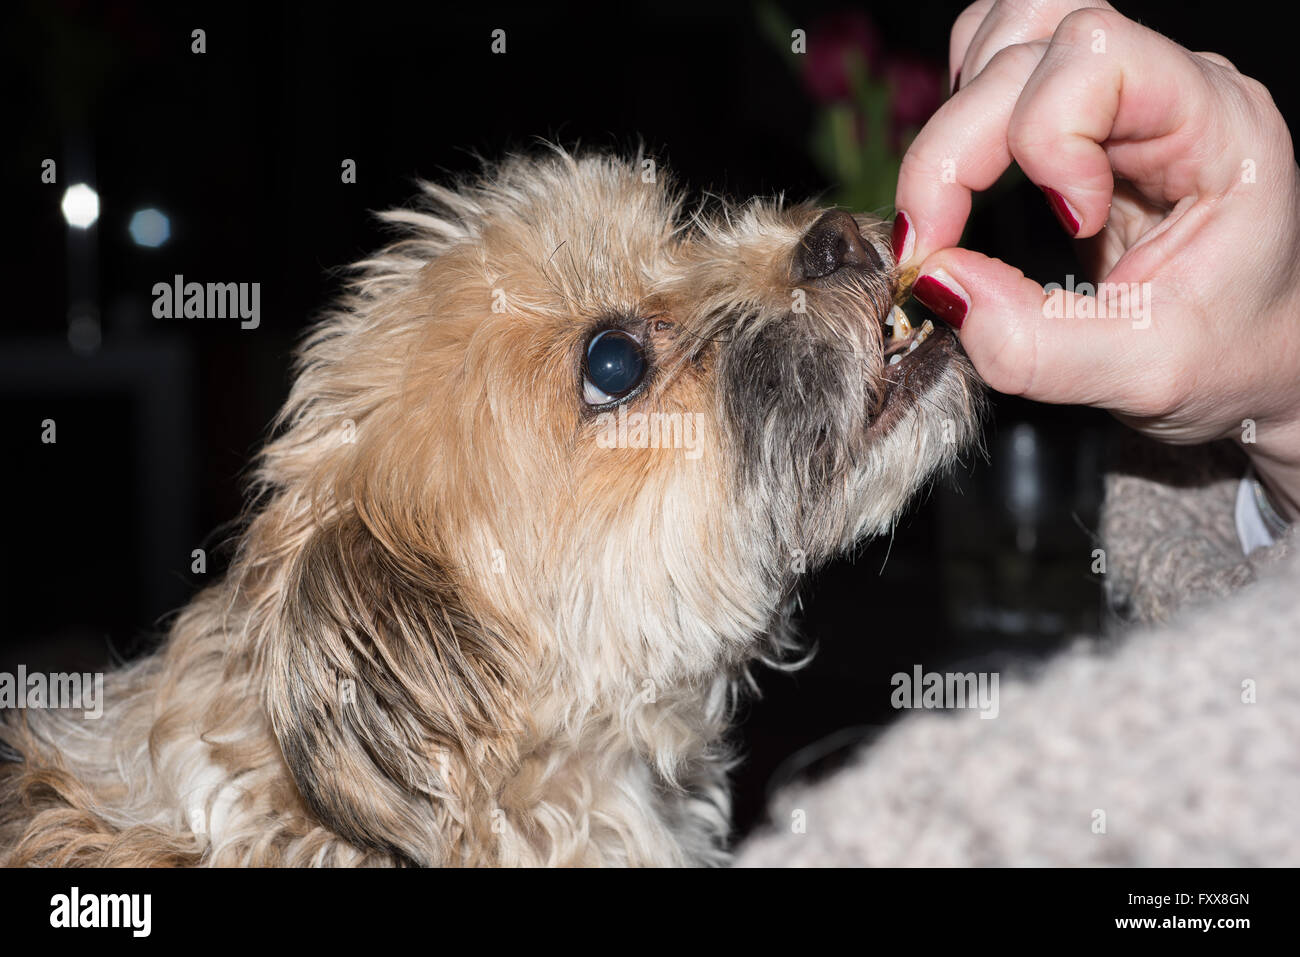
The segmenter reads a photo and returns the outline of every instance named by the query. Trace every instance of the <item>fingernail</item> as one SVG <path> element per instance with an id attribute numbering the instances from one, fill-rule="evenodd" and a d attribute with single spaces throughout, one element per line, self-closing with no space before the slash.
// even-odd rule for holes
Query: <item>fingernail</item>
<path id="1" fill-rule="evenodd" d="M 901 264 L 909 258 L 914 250 L 915 236 L 906 213 L 900 211 L 896 214 L 891 237 L 891 244 L 896 263 Z"/>
<path id="2" fill-rule="evenodd" d="M 1052 210 L 1071 237 L 1077 236 L 1081 220 L 1077 213 L 1059 192 L 1048 187 L 1040 187 L 1047 199 Z"/>
<path id="3" fill-rule="evenodd" d="M 956 73 L 953 78 L 950 92 L 950 96 L 958 90 L 960 86 L 961 76 L 961 70 L 959 69 Z"/>
<path id="4" fill-rule="evenodd" d="M 960 329 L 969 310 L 969 298 L 957 283 L 943 270 L 935 270 L 933 273 L 920 277 L 913 288 L 912 295 L 938 317 L 956 329 Z"/>

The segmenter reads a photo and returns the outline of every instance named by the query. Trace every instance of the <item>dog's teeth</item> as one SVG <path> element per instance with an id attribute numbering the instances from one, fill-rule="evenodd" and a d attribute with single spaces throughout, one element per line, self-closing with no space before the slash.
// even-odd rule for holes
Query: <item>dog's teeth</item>
<path id="1" fill-rule="evenodd" d="M 902 361 L 902 354 L 894 354 L 889 361 L 889 365 L 895 365 Z"/>
<path id="2" fill-rule="evenodd" d="M 915 351 L 921 343 L 921 339 L 919 338 L 912 342 L 904 352 L 903 355 L 908 355 Z"/>
<path id="3" fill-rule="evenodd" d="M 904 339 L 912 335 L 913 331 L 911 324 L 906 315 L 900 308 L 895 307 L 892 312 L 890 325 L 892 326 L 893 331 L 892 340 L 898 340 Z"/>

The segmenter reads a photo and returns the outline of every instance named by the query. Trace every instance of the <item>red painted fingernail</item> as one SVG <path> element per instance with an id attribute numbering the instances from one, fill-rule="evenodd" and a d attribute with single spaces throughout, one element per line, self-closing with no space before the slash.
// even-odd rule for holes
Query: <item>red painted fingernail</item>
<path id="1" fill-rule="evenodd" d="M 1078 235 L 1080 219 L 1062 195 L 1057 191 L 1048 187 L 1039 187 L 1044 193 L 1052 210 L 1071 237 Z"/>
<path id="2" fill-rule="evenodd" d="M 912 233 L 909 220 L 905 212 L 900 211 L 896 214 L 891 237 L 891 244 L 896 263 L 903 263 L 906 254 L 910 254 L 911 250 L 908 245 L 908 241 Z"/>
<path id="3" fill-rule="evenodd" d="M 913 288 L 913 296 L 938 317 L 956 329 L 960 329 L 968 312 L 969 306 L 967 299 L 958 286 L 946 273 L 937 270 L 935 274 L 919 277 Z"/>

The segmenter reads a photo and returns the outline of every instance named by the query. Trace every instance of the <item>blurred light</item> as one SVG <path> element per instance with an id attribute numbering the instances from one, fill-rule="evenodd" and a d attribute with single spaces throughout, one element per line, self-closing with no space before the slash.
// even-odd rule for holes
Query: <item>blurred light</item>
<path id="1" fill-rule="evenodd" d="M 1013 428 L 1011 440 L 1011 481 L 1008 498 L 1011 509 L 1021 520 L 1030 521 L 1037 512 L 1042 498 L 1042 480 L 1043 464 L 1041 460 L 1038 436 L 1033 426 L 1022 421 Z"/>
<path id="2" fill-rule="evenodd" d="M 152 248 L 156 248 L 164 244 L 170 237 L 170 220 L 163 212 L 154 208 L 147 208 L 136 211 L 133 215 L 128 226 L 132 239 L 137 245 Z"/>
<path id="3" fill-rule="evenodd" d="M 69 226 L 86 229 L 95 223 L 99 215 L 99 198 L 94 189 L 83 183 L 71 185 L 66 191 L 61 202 L 61 209 Z"/>
<path id="4" fill-rule="evenodd" d="M 69 344 L 76 354 L 87 356 L 94 354 L 102 345 L 102 331 L 98 311 L 91 303 L 78 303 L 70 309 L 67 335 Z"/>

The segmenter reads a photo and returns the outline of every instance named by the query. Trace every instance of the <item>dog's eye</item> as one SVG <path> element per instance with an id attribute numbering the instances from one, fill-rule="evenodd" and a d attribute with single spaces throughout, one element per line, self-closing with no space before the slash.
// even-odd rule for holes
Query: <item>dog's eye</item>
<path id="1" fill-rule="evenodd" d="M 594 336 L 587 345 L 584 374 L 584 400 L 590 405 L 602 405 L 626 396 L 640 384 L 646 372 L 646 359 L 641 344 L 629 334 L 617 329 L 607 329 Z"/>

